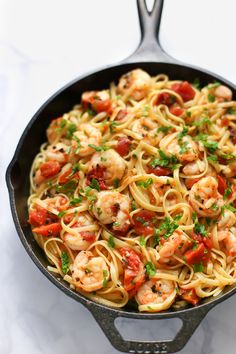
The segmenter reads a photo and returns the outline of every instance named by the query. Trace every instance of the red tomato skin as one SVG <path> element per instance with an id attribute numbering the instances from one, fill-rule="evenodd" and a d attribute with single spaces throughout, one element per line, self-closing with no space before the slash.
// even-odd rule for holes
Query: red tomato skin
<path id="1" fill-rule="evenodd" d="M 98 165 L 96 167 L 90 170 L 87 174 L 87 185 L 91 185 L 90 184 L 92 180 L 92 179 L 96 179 L 98 182 L 101 190 L 106 190 L 107 188 L 106 184 L 105 183 L 104 176 L 105 168 Z"/>
<path id="2" fill-rule="evenodd" d="M 218 175 L 217 174 L 218 186 L 218 192 L 222 195 L 224 195 L 225 190 L 227 187 L 226 181 L 225 180 L 222 176 Z"/>
<path id="3" fill-rule="evenodd" d="M 38 206 L 37 205 L 36 210 L 34 210 L 30 211 L 29 216 L 29 223 L 34 226 L 40 226 L 44 224 L 45 224 L 47 217 L 47 210 Z"/>
<path id="4" fill-rule="evenodd" d="M 184 255 L 185 258 L 187 263 L 190 265 L 199 263 L 204 260 L 204 259 L 206 255 L 206 249 L 204 245 L 204 243 L 200 243 L 196 246 L 198 247 L 194 250 L 188 250 Z"/>
<path id="5" fill-rule="evenodd" d="M 128 113 L 126 109 L 121 109 L 116 116 L 115 120 L 120 121 L 121 121 L 126 117 L 127 113 Z"/>
<path id="6" fill-rule="evenodd" d="M 191 189 L 193 185 L 199 181 L 201 179 L 199 178 L 195 178 L 193 179 L 186 179 L 185 184 L 188 189 Z"/>
<path id="7" fill-rule="evenodd" d="M 175 96 L 172 96 L 168 93 L 162 92 L 164 93 L 160 93 L 157 97 L 155 104 L 158 105 L 163 104 L 169 107 L 175 103 L 176 99 L 175 100 Z"/>
<path id="8" fill-rule="evenodd" d="M 57 236 L 61 230 L 62 228 L 60 223 L 53 223 L 51 224 L 45 225 L 38 227 L 37 227 L 32 230 L 33 232 L 41 235 L 44 236 L 48 237 L 53 236 Z"/>
<path id="9" fill-rule="evenodd" d="M 92 108 L 98 113 L 102 112 L 106 112 L 106 113 L 110 114 L 112 110 L 112 101 L 109 99 L 104 100 L 94 99 L 93 103 L 92 104 Z"/>
<path id="10" fill-rule="evenodd" d="M 40 171 L 42 176 L 46 178 L 54 176 L 58 174 L 61 168 L 61 167 L 58 161 L 52 160 L 51 160 L 44 163 L 40 166 Z"/>
<path id="11" fill-rule="evenodd" d="M 120 137 L 118 140 L 117 144 L 115 148 L 115 149 L 119 154 L 119 155 L 123 157 L 124 156 L 126 156 L 129 152 L 131 144 L 131 141 L 126 137 Z"/>
<path id="12" fill-rule="evenodd" d="M 142 235 L 146 236 L 152 234 L 154 231 L 154 225 L 152 219 L 156 216 L 155 212 L 145 210 L 141 210 L 141 211 L 134 215 L 133 218 L 134 228 L 136 233 Z M 137 217 L 143 219 L 144 223 L 141 222 L 137 220 Z"/>
<path id="13" fill-rule="evenodd" d="M 126 247 L 124 247 L 119 249 L 119 252 L 124 259 L 127 267 L 128 268 L 134 271 L 138 271 L 141 263 L 141 260 L 138 254 L 130 248 Z"/>
<path id="14" fill-rule="evenodd" d="M 94 242 L 96 237 L 96 235 L 92 232 L 86 231 L 82 231 L 84 232 L 80 232 L 81 237 L 86 241 L 90 242 Z"/>
<path id="15" fill-rule="evenodd" d="M 188 101 L 194 98 L 195 96 L 195 92 L 191 85 L 186 81 L 180 83 L 176 83 L 171 86 L 171 90 L 175 91 L 177 93 L 181 96 L 184 102 Z"/>
<path id="16" fill-rule="evenodd" d="M 206 248 L 211 249 L 213 247 L 212 240 L 209 238 L 205 236 L 199 235 L 201 234 L 196 234 L 194 231 L 191 235 L 191 238 L 199 243 L 202 243 L 203 242 Z"/>
<path id="17" fill-rule="evenodd" d="M 68 182 L 69 180 L 73 179 L 77 179 L 79 180 L 80 178 L 78 173 L 77 172 L 72 174 L 72 168 L 69 169 L 69 170 L 65 172 L 61 175 L 60 175 L 58 180 L 59 184 L 64 184 Z"/>
<path id="18" fill-rule="evenodd" d="M 149 165 L 147 173 L 152 173 L 156 175 L 157 176 L 167 176 L 172 174 L 172 171 L 169 169 L 164 167 L 158 166 L 154 168 L 150 166 Z"/>
<path id="19" fill-rule="evenodd" d="M 200 299 L 197 295 L 194 288 L 190 289 L 180 289 L 182 293 L 181 296 L 183 299 L 187 301 L 193 305 L 197 305 Z"/>
<path id="20" fill-rule="evenodd" d="M 174 105 L 169 108 L 170 113 L 176 116 L 180 116 L 184 113 L 184 109 L 183 109 L 178 105 Z"/>

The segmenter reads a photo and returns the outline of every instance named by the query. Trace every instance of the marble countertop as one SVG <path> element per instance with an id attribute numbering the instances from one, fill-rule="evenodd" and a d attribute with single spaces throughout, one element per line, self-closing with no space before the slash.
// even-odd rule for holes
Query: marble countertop
<path id="1" fill-rule="evenodd" d="M 11 216 L 5 180 L 5 170 L 12 157 L 18 141 L 23 130 L 33 114 L 50 95 L 70 80 L 91 69 L 119 61 L 129 55 L 136 47 L 140 39 L 135 0 L 99 0 L 78 1 L 48 0 L 35 1 L 25 0 L 0 0 L 0 110 L 1 114 L 0 137 L 1 144 L 0 155 L 0 197 L 1 248 L 0 269 L 1 284 L 0 299 L 0 354 L 55 354 L 112 354 L 119 353 L 111 345 L 87 309 L 62 293 L 45 278 L 28 257 L 18 238 Z M 165 50 L 178 59 L 214 71 L 236 84 L 235 18 L 236 0 L 207 0 L 190 1 L 186 0 L 166 0 L 163 16 L 160 39 Z M 185 347 L 180 353 L 226 354 L 234 354 L 236 345 L 235 329 L 236 297 L 234 296 L 209 312 Z M 144 321 L 130 325 L 126 320 L 122 320 L 121 327 L 127 329 L 127 333 L 137 339 L 158 339 L 158 335 L 164 337 L 173 333 L 176 327 L 173 322 Z"/>

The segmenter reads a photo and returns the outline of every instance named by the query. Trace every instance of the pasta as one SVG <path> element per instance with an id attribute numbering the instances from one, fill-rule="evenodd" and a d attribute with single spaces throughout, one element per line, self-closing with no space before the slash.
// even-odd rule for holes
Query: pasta
<path id="1" fill-rule="evenodd" d="M 236 102 L 232 100 L 232 91 L 217 81 L 201 87 L 197 80 L 193 83 L 178 80 L 172 81 L 164 73 L 153 77 L 141 69 L 136 69 L 120 77 L 118 84 L 111 83 L 110 88 L 102 91 L 84 92 L 78 105 L 60 117 L 52 120 L 47 130 L 48 141 L 43 144 L 33 162 L 30 175 L 31 190 L 28 201 L 29 219 L 35 239 L 43 250 L 50 264 L 48 270 L 61 276 L 74 290 L 95 301 L 116 308 L 131 304 L 140 311 L 157 312 L 173 307 L 178 308 L 189 304 L 196 305 L 202 298 L 219 295 L 225 286 L 234 284 L 236 277 L 236 147 Z"/>

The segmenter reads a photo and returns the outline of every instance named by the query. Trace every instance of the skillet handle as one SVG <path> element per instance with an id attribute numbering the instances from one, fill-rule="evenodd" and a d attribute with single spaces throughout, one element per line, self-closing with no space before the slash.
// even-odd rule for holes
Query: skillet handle
<path id="1" fill-rule="evenodd" d="M 147 11 L 146 0 L 137 0 L 137 5 L 140 25 L 141 33 L 141 40 L 139 45 L 135 52 L 129 57 L 124 61 L 130 63 L 140 61 L 171 62 L 169 63 L 176 62 L 176 60 L 168 55 L 162 48 L 159 41 L 159 34 L 161 19 L 162 12 L 164 0 L 154 0 L 153 8 L 151 12 Z"/>
<path id="2" fill-rule="evenodd" d="M 149 354 L 155 353 L 156 354 L 161 354 L 174 353 L 182 349 L 186 344 L 200 323 L 212 306 L 206 306 L 202 308 L 193 309 L 190 311 L 186 311 L 178 313 L 171 313 L 167 315 L 159 314 L 158 319 L 175 318 L 179 318 L 182 322 L 182 326 L 173 340 L 151 341 L 141 341 L 125 340 L 116 328 L 115 323 L 116 318 L 121 317 L 132 317 L 123 315 L 122 311 L 118 311 L 104 308 L 102 308 L 97 304 L 90 304 L 90 310 L 98 323 L 111 343 L 117 350 L 128 353 Z M 156 320 L 157 319 L 147 313 L 146 319 Z M 137 318 L 139 316 L 132 316 L 133 318 Z"/>

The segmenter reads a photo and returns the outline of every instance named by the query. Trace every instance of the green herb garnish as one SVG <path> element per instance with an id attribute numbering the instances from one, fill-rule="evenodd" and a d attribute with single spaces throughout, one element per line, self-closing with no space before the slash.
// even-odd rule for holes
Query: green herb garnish
<path id="1" fill-rule="evenodd" d="M 141 186 L 146 189 L 151 185 L 153 184 L 153 179 L 151 178 L 149 178 L 145 181 L 137 181 L 137 185 L 140 186 Z"/>
<path id="2" fill-rule="evenodd" d="M 77 204 L 81 202 L 82 201 L 82 197 L 80 195 L 78 198 L 74 198 L 70 201 L 70 205 L 72 205 L 72 206 Z"/>
<path id="3" fill-rule="evenodd" d="M 56 185 L 56 192 L 60 193 L 69 194 L 73 194 L 77 186 L 78 182 L 78 180 L 77 179 L 73 179 L 69 181 L 62 185 Z"/>
<path id="4" fill-rule="evenodd" d="M 103 272 L 103 287 L 106 287 L 108 282 L 107 275 L 108 277 L 108 273 L 107 270 L 104 269 Z"/>
<path id="5" fill-rule="evenodd" d="M 170 126 L 161 126 L 163 127 L 159 127 L 157 130 L 157 133 L 161 132 L 166 133 L 171 129 L 173 128 Z"/>
<path id="6" fill-rule="evenodd" d="M 150 276 L 155 276 L 156 272 L 156 269 L 153 263 L 149 261 L 145 266 L 146 270 L 146 273 Z"/>
<path id="7" fill-rule="evenodd" d="M 203 272 L 204 271 L 204 267 L 202 263 L 198 263 L 200 264 L 193 264 L 193 269 L 195 273 L 199 272 Z"/>
<path id="8" fill-rule="evenodd" d="M 115 248 L 115 244 L 114 237 L 111 235 L 110 235 L 108 240 L 108 244 L 110 248 Z"/>
<path id="9" fill-rule="evenodd" d="M 139 240 L 140 246 L 145 246 L 146 244 L 146 240 L 144 236 L 140 236 L 140 239 Z"/>
<path id="10" fill-rule="evenodd" d="M 63 252 L 65 251 L 61 252 L 61 264 L 62 272 L 65 274 L 67 274 L 69 270 L 69 265 L 70 265 L 69 261 L 69 257 L 67 253 L 68 252 Z"/>

